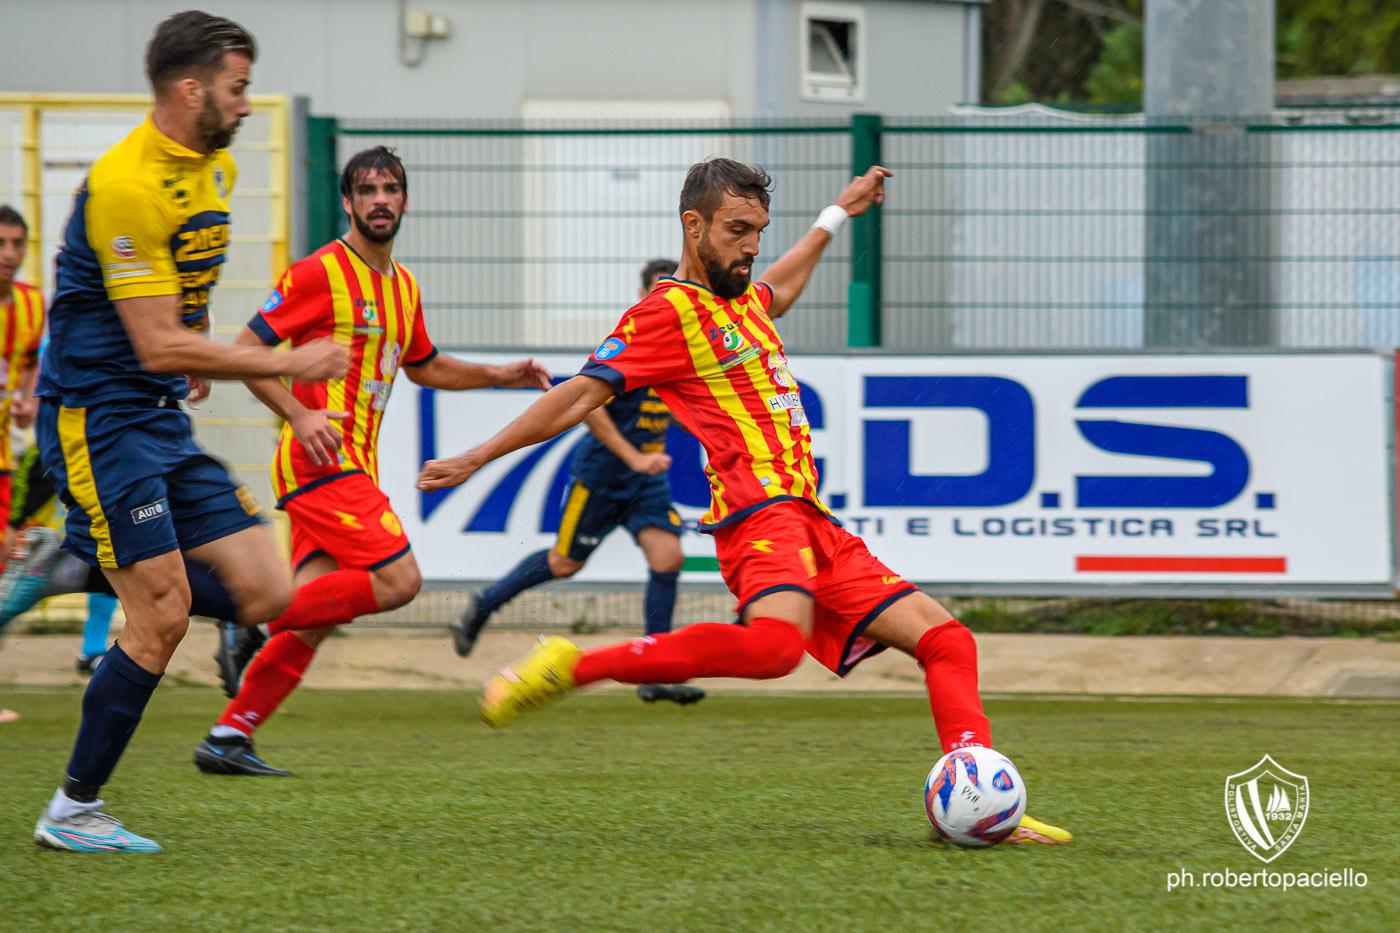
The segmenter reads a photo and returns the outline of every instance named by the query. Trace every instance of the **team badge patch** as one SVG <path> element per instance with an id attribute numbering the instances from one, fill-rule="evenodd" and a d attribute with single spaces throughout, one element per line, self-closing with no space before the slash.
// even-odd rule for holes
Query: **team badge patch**
<path id="1" fill-rule="evenodd" d="M 118 236 L 113 238 L 110 245 L 113 253 L 116 257 L 125 260 L 130 260 L 136 258 L 137 252 L 134 243 L 134 239 L 130 236 Z"/>
<path id="2" fill-rule="evenodd" d="M 261 311 L 265 313 L 275 310 L 284 300 L 280 290 L 273 290 L 265 300 L 261 306 Z"/>
<path id="3" fill-rule="evenodd" d="M 615 337 L 610 337 L 600 344 L 594 354 L 594 359 L 600 362 L 619 356 L 626 349 L 627 344 L 620 339 Z"/>
<path id="4" fill-rule="evenodd" d="M 386 532 L 393 536 L 398 537 L 403 535 L 403 530 L 402 525 L 396 514 L 391 511 L 386 509 L 381 515 L 380 520 L 381 525 Z"/>

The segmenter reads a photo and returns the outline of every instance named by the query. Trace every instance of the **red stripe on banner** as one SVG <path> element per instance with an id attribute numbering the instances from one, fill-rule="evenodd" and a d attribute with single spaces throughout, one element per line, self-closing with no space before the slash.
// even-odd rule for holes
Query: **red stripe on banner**
<path id="1" fill-rule="evenodd" d="M 1287 557 L 1187 557 L 1165 556 L 1076 556 L 1076 571 L 1083 572 L 1217 573 L 1287 573 Z"/>

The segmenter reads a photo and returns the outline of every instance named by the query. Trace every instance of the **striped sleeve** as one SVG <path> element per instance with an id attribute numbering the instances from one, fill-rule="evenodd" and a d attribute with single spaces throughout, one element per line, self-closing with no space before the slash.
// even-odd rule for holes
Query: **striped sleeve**
<path id="1" fill-rule="evenodd" d="M 428 335 L 421 299 L 421 294 L 415 286 L 414 291 L 415 306 L 412 310 L 413 320 L 410 336 L 404 351 L 404 366 L 414 367 L 424 365 L 437 355 L 438 351 Z"/>
<path id="2" fill-rule="evenodd" d="M 637 388 L 664 385 L 691 368 L 689 352 L 673 306 L 663 298 L 657 298 L 654 294 L 627 312 L 614 330 L 598 347 L 579 372 L 586 375 L 607 381 L 618 395 Z"/>
<path id="3" fill-rule="evenodd" d="M 320 327 L 324 328 L 331 317 L 330 293 L 323 264 L 314 256 L 296 263 L 286 272 L 247 325 L 264 344 L 271 346 L 287 340 L 297 342 Z"/>

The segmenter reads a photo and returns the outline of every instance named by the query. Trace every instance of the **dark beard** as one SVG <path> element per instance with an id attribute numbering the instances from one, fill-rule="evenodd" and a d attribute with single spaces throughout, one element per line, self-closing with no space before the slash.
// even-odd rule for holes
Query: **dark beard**
<path id="1" fill-rule="evenodd" d="M 196 129 L 207 153 L 226 148 L 231 144 L 241 121 L 237 121 L 231 129 L 222 127 L 220 114 L 214 106 L 210 96 L 206 96 L 205 105 L 197 120 Z"/>
<path id="2" fill-rule="evenodd" d="M 751 273 L 741 274 L 734 271 L 737 266 L 751 265 L 751 261 L 742 259 L 734 262 L 727 266 L 722 265 L 719 259 L 706 243 L 702 243 L 698 251 L 712 292 L 719 297 L 726 300 L 732 300 L 745 293 L 750 283 Z"/>
<path id="3" fill-rule="evenodd" d="M 354 225 L 356 229 L 367 241 L 379 244 L 389 243 L 395 238 L 402 221 L 402 215 L 396 220 L 391 228 L 385 233 L 378 233 L 368 224 L 367 220 L 362 220 L 360 216 L 351 212 Z"/>

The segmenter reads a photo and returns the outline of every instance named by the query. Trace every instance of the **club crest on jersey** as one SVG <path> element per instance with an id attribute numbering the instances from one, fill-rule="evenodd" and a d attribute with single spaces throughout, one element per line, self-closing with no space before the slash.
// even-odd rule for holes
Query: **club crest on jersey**
<path id="1" fill-rule="evenodd" d="M 622 354 L 628 345 L 617 337 L 609 337 L 601 343 L 594 353 L 594 359 L 600 362 L 616 357 Z"/>
<path id="2" fill-rule="evenodd" d="M 228 197 L 228 191 L 226 183 L 226 177 L 221 166 L 215 165 L 212 172 L 213 179 L 218 195 L 221 200 L 226 200 Z"/>

